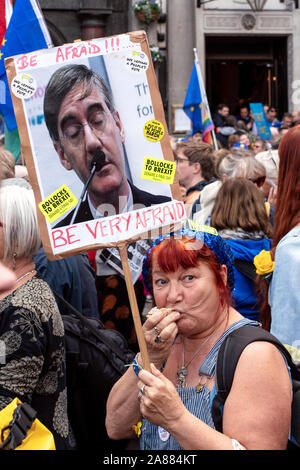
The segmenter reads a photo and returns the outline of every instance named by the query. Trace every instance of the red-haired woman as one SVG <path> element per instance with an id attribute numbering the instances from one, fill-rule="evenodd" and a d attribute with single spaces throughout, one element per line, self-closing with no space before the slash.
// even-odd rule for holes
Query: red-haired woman
<path id="1" fill-rule="evenodd" d="M 271 309 L 271 332 L 275 335 L 284 343 L 299 348 L 300 340 L 300 293 L 299 289 L 300 269 L 300 125 L 290 129 L 283 138 L 279 147 L 279 167 L 278 184 L 272 249 L 275 262 L 274 270 L 269 290 L 269 302 Z"/>
<path id="2" fill-rule="evenodd" d="M 217 355 L 221 343 L 229 333 L 247 324 L 257 325 L 257 323 L 243 317 L 230 306 L 230 290 L 233 285 L 232 257 L 230 250 L 221 237 L 209 234 L 184 230 L 180 238 L 172 236 L 158 238 L 145 259 L 143 274 L 148 289 L 152 290 L 156 305 L 143 327 L 152 371 L 140 370 L 142 363 L 141 354 L 137 354 L 135 366 L 130 368 L 114 386 L 108 399 L 106 425 L 109 436 L 114 439 L 133 438 L 133 428 L 141 431 L 140 448 L 144 450 L 216 449 L 282 449 L 286 448 L 289 432 L 292 394 L 289 374 L 283 357 L 273 344 L 262 342 L 257 342 L 247 346 L 241 355 L 235 372 L 233 384 L 223 410 L 223 432 L 215 430 L 211 409 L 211 403 L 216 391 L 214 375 Z"/>

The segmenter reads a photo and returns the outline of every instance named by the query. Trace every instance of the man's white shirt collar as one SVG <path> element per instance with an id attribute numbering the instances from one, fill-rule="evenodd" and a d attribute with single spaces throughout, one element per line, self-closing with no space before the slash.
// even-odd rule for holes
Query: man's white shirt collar
<path id="1" fill-rule="evenodd" d="M 89 195 L 87 195 L 88 202 L 91 213 L 92 213 L 93 219 L 101 218 L 106 217 L 96 209 L 93 205 L 90 199 Z M 133 197 L 131 188 L 129 185 L 129 195 L 126 206 L 124 208 L 122 211 L 122 213 L 128 212 L 128 211 L 132 210 L 133 202 Z"/>

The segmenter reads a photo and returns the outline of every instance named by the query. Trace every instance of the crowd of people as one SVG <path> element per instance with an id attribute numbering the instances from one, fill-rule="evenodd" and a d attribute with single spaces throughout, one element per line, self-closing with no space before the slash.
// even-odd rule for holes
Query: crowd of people
<path id="1" fill-rule="evenodd" d="M 213 116 L 213 120 L 215 127 L 216 136 L 218 143 L 221 147 L 229 148 L 237 146 L 241 146 L 244 148 L 249 148 L 257 153 L 268 148 L 268 143 L 258 136 L 256 124 L 248 105 L 244 104 L 240 105 L 236 116 L 231 114 L 229 106 L 221 102 L 217 107 L 217 109 Z M 273 148 L 277 148 L 281 137 L 293 126 L 300 123 L 300 116 L 299 111 L 285 112 L 279 120 L 277 111 L 273 106 L 264 105 L 263 110 L 265 115 L 267 127 L 269 127 L 273 142 L 269 142 Z"/>
<path id="2" fill-rule="evenodd" d="M 62 314 L 68 314 L 67 308 L 54 297 L 54 289 L 87 317 L 106 319 L 105 327 L 118 329 L 136 355 L 125 374 L 112 387 L 107 404 L 106 429 L 110 439 L 127 441 L 143 450 L 199 450 L 286 449 L 291 437 L 292 386 L 287 362 L 275 345 L 267 342 L 257 342 L 247 346 L 240 357 L 232 386 L 222 411 L 222 432 L 216 429 L 211 405 L 218 391 L 215 375 L 219 349 L 229 335 L 244 326 L 263 327 L 282 342 L 295 358 L 299 360 L 300 324 L 299 320 L 300 302 L 297 286 L 299 268 L 300 210 L 300 112 L 285 113 L 279 122 L 274 108 L 266 107 L 265 111 L 273 139 L 267 142 L 257 136 L 249 108 L 242 106 L 237 117 L 230 115 L 228 106 L 220 104 L 214 117 L 218 149 L 204 142 L 199 131 L 189 138 L 171 141 L 177 168 L 177 175 L 186 209 L 188 223 L 179 232 L 162 235 L 151 242 L 135 287 L 151 369 L 144 368 L 131 317 L 124 279 L 109 272 L 98 273 L 96 265 L 97 253 L 89 252 L 55 261 L 48 260 L 41 243 L 34 196 L 25 167 L 16 164 L 4 147 L 0 149 L 1 188 L 0 193 L 0 279 L 0 339 L 6 346 L 6 361 L 0 364 L 0 411 L 17 396 L 37 409 L 38 417 L 53 434 L 57 450 L 77 448 L 68 419 Z M 143 310 L 150 298 L 154 307 L 144 317 Z"/>
<path id="3" fill-rule="evenodd" d="M 261 343 L 246 347 L 240 358 L 232 387 L 223 408 L 223 423 L 222 434 L 215 429 L 212 407 L 217 388 L 215 380 L 217 353 L 226 336 L 243 325 L 261 326 L 275 335 L 298 361 L 300 331 L 298 319 L 299 298 L 296 287 L 299 264 L 299 225 L 300 209 L 299 186 L 300 131 L 299 112 L 286 113 L 280 122 L 276 120 L 276 109 L 269 107 L 265 110 L 272 137 L 267 143 L 255 134 L 254 122 L 247 107 L 242 107 L 238 117 L 229 115 L 229 107 L 221 103 L 214 118 L 218 150 L 202 141 L 201 133 L 172 142 L 178 177 L 192 230 L 187 230 L 180 240 L 173 236 L 162 237 L 155 242 L 144 266 L 144 279 L 154 296 L 155 305 L 159 308 L 145 321 L 144 330 L 152 367 L 150 371 L 144 370 L 136 376 L 134 368 L 129 370 L 112 389 L 108 403 L 107 428 L 110 435 L 116 439 L 132 436 L 135 422 L 140 423 L 140 445 L 142 449 L 284 449 L 290 434 L 291 406 L 291 384 L 284 359 L 275 347 Z M 143 357 L 138 353 L 136 363 L 143 366 Z M 281 391 L 277 397 L 274 388 L 276 382 Z M 140 391 L 137 400 L 134 392 L 137 387 Z M 272 373 L 279 374 L 273 382 Z M 262 393 L 257 400 L 257 389 Z M 212 235 L 210 229 L 218 231 Z"/>
<path id="4" fill-rule="evenodd" d="M 300 128 L 300 111 L 296 110 L 290 113 L 285 113 L 279 121 L 275 107 L 263 106 L 272 137 L 268 142 L 259 137 L 249 108 L 245 105 L 240 106 L 237 116 L 232 116 L 228 105 L 221 103 L 213 116 L 218 149 L 201 141 L 201 133 L 195 132 L 193 136 L 173 142 L 174 157 L 177 162 L 177 173 L 187 208 L 187 214 L 194 222 L 213 226 L 230 246 L 235 260 L 234 267 L 236 283 L 232 293 L 232 297 L 239 312 L 249 318 L 259 320 L 284 343 L 288 345 L 294 345 L 296 355 L 300 332 L 299 327 L 287 328 L 288 321 L 282 321 L 285 310 L 289 318 L 296 314 L 295 300 L 291 300 L 290 314 L 277 299 L 271 318 L 272 296 L 280 291 L 279 284 L 274 290 L 274 280 L 283 269 L 282 261 L 276 263 L 268 290 L 269 294 L 267 298 L 264 283 L 258 281 L 253 264 L 254 258 L 262 251 L 270 252 L 274 261 L 276 247 L 282 238 L 297 245 L 297 236 L 291 238 L 289 232 L 297 231 L 299 212 L 299 204 L 297 156 L 297 132 Z M 295 292 L 291 287 L 283 292 L 289 292 L 289 299 L 293 299 Z M 296 273 L 297 249 L 293 254 L 295 266 Z M 285 281 L 290 282 L 289 276 L 284 273 Z M 190 187 L 185 183 L 193 178 Z M 188 196 L 192 193 L 195 197 L 191 200 Z M 280 235 L 276 235 L 279 226 L 281 230 Z M 283 161 L 286 161 L 285 168 L 283 173 Z M 210 174 L 206 175 L 209 167 Z M 198 186 L 199 192 L 194 191 Z"/>

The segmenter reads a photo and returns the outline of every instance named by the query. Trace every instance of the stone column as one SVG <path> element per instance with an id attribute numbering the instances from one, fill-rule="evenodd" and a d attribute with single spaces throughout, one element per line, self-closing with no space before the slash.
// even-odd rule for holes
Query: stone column
<path id="1" fill-rule="evenodd" d="M 80 18 L 81 22 L 81 40 L 87 40 L 95 38 L 104 37 L 105 35 L 105 27 L 106 23 L 104 15 L 99 15 L 95 13 L 87 12 L 79 12 L 78 14 Z"/>
<path id="2" fill-rule="evenodd" d="M 195 47 L 195 0 L 169 0 L 167 12 L 168 42 L 167 53 L 168 63 L 168 79 L 169 125 L 170 133 L 172 132 L 171 123 L 171 110 L 173 104 L 183 104 L 192 71 L 194 58 L 193 48 Z"/>
<path id="3" fill-rule="evenodd" d="M 206 87 L 206 69 L 205 65 L 206 53 L 205 43 L 204 24 L 204 19 L 203 21 L 204 13 L 204 5 L 200 8 L 195 8 L 195 20 L 196 26 L 195 31 L 196 39 L 195 37 L 196 46 L 199 62 L 200 67 L 205 87 Z"/>
<path id="4" fill-rule="evenodd" d="M 86 0 L 83 2 L 81 2 L 81 8 L 77 9 L 77 14 L 80 20 L 81 26 L 81 40 L 87 40 L 95 38 L 104 37 L 106 34 L 105 28 L 109 17 L 113 12 L 113 4 L 112 0 L 106 0 L 101 2 L 97 2 L 94 0 Z"/>
<path id="5" fill-rule="evenodd" d="M 293 34 L 292 39 L 288 41 L 288 65 L 289 74 L 288 87 L 289 107 L 289 111 L 300 110 L 300 57 L 299 53 L 300 33 L 300 9 L 294 9 L 293 14 Z M 290 45 L 291 49 L 289 47 Z"/>

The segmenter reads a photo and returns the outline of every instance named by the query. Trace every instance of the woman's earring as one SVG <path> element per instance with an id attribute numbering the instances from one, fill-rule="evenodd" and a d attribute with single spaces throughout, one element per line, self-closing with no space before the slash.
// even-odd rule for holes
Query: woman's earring
<path id="1" fill-rule="evenodd" d="M 13 254 L 13 269 L 15 272 L 16 268 L 16 262 L 17 254 L 15 251 Z"/>

